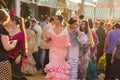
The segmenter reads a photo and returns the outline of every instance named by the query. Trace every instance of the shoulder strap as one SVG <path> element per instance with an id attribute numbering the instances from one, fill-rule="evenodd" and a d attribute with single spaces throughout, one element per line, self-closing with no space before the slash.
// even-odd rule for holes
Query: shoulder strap
<path id="1" fill-rule="evenodd" d="M 32 29 L 35 33 L 36 35 L 37 31 L 36 30 L 32 28 L 31 31 Z"/>

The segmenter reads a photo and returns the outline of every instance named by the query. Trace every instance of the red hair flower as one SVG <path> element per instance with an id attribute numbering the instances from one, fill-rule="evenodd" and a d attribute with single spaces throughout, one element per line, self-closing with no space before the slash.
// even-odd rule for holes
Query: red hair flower
<path id="1" fill-rule="evenodd" d="M 13 10 L 12 8 L 9 12 L 9 14 L 10 16 L 14 14 L 15 12 L 14 8 Z"/>

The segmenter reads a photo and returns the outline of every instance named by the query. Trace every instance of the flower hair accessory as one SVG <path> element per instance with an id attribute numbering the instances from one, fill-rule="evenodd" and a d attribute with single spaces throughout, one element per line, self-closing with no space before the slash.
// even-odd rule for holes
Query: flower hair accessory
<path id="1" fill-rule="evenodd" d="M 78 16 L 76 14 L 74 17 L 73 15 L 73 20 L 77 20 Z"/>
<path id="2" fill-rule="evenodd" d="M 9 15 L 12 16 L 15 12 L 14 8 L 13 10 L 12 8 L 9 12 Z"/>

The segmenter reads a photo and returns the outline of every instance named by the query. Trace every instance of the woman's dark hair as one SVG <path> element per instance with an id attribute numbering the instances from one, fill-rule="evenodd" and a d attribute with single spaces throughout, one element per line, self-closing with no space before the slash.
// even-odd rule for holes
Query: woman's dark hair
<path id="1" fill-rule="evenodd" d="M 84 32 L 83 31 L 86 33 L 84 34 L 88 34 L 88 29 L 89 25 L 88 27 L 88 22 L 84 20 L 83 22 L 82 20 L 82 24 L 84 21 L 85 25 L 84 31 L 80 25 L 80 31 Z"/>
<path id="2" fill-rule="evenodd" d="M 33 23 L 37 23 L 36 19 L 31 19 L 32 24 Z"/>
<path id="3" fill-rule="evenodd" d="M 88 21 L 90 28 L 93 28 L 93 23 L 90 21 Z"/>
<path id="4" fill-rule="evenodd" d="M 30 25 L 31 21 L 29 20 L 25 22 L 25 27 L 26 29 L 30 28 Z"/>
<path id="5" fill-rule="evenodd" d="M 63 16 L 61 15 L 56 15 L 56 16 L 61 23 L 62 23 L 63 19 Z"/>
<path id="6" fill-rule="evenodd" d="M 116 27 L 114 23 L 112 27 L 113 30 L 117 28 Z"/>
<path id="7" fill-rule="evenodd" d="M 0 10 L 0 22 L 4 22 L 2 23 L 9 21 L 10 18 L 8 14 L 5 10 L 1 9 Z"/>
<path id="8" fill-rule="evenodd" d="M 20 24 L 20 18 L 19 17 L 15 15 L 11 15 L 10 18 L 11 20 L 16 22 L 17 25 Z"/>
<path id="9" fill-rule="evenodd" d="M 70 25 L 78 21 L 76 20 L 75 20 L 72 18 L 71 17 L 68 23 L 70 24 Z"/>
<path id="10" fill-rule="evenodd" d="M 48 19 L 48 15 L 44 15 L 46 16 L 43 16 L 43 21 L 47 20 Z"/>
<path id="11" fill-rule="evenodd" d="M 104 26 L 104 22 L 103 21 L 99 23 L 100 27 L 103 27 Z"/>
<path id="12" fill-rule="evenodd" d="M 54 21 L 54 18 L 52 16 L 50 19 L 50 22 Z"/>
<path id="13" fill-rule="evenodd" d="M 21 16 L 19 19 L 19 17 L 15 15 L 11 15 L 10 18 L 11 20 L 16 22 L 16 25 L 19 25 L 21 30 L 21 31 L 25 32 L 24 21 L 24 20 Z"/>

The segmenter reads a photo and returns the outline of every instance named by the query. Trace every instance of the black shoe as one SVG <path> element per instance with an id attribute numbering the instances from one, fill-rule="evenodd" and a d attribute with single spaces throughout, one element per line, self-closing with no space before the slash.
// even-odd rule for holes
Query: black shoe
<path id="1" fill-rule="evenodd" d="M 41 71 L 42 74 L 45 75 L 46 75 L 45 70 L 44 72 L 44 68 L 42 68 Z"/>

